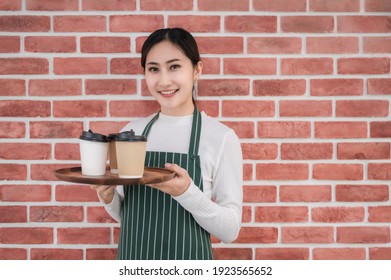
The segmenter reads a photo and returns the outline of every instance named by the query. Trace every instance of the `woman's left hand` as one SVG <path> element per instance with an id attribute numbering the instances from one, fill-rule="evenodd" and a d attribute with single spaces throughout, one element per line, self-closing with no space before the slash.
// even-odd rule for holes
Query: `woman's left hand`
<path id="1" fill-rule="evenodd" d="M 187 171 L 176 164 L 165 163 L 165 168 L 176 173 L 176 176 L 170 180 L 165 182 L 154 184 L 149 184 L 149 187 L 150 186 L 168 194 L 175 197 L 180 195 L 184 193 L 188 188 L 190 186 L 191 180 L 190 176 L 189 176 Z"/>

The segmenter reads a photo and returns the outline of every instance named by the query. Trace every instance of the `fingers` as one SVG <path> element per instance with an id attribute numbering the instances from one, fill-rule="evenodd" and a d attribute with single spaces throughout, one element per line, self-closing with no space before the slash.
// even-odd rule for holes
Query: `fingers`
<path id="1" fill-rule="evenodd" d="M 91 189 L 96 191 L 99 197 L 107 204 L 111 202 L 114 196 L 115 188 L 117 186 L 113 185 L 91 185 L 90 187 Z"/>
<path id="2" fill-rule="evenodd" d="M 191 182 L 191 179 L 186 170 L 175 164 L 166 163 L 165 166 L 166 169 L 172 171 L 176 173 L 176 176 L 170 180 L 165 182 L 155 184 L 151 184 L 150 186 L 160 190 L 175 197 L 185 192 L 188 188 Z"/>
<path id="3" fill-rule="evenodd" d="M 93 190 L 97 191 L 97 193 L 100 193 L 104 192 L 109 189 L 115 186 L 105 185 L 92 185 L 89 187 Z"/>
<path id="4" fill-rule="evenodd" d="M 165 166 L 165 168 L 176 173 L 177 176 L 182 177 L 186 175 L 187 173 L 187 171 L 176 164 L 166 163 Z"/>

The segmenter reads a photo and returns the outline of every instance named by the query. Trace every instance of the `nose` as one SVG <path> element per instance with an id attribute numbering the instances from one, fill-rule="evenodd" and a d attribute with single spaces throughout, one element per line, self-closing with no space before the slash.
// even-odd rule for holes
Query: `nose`
<path id="1" fill-rule="evenodd" d="M 171 85 L 171 78 L 168 72 L 166 71 L 161 71 L 159 77 L 158 84 L 159 86 L 164 88 L 170 85 Z"/>

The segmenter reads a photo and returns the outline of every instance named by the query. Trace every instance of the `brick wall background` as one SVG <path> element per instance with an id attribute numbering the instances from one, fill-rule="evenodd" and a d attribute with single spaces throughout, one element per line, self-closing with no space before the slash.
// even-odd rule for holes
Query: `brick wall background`
<path id="1" fill-rule="evenodd" d="M 210 115 L 232 127 L 241 139 L 244 157 L 244 191 L 243 226 L 238 239 L 233 244 L 224 244 L 215 239 L 213 245 L 217 259 L 391 259 L 390 226 L 391 219 L 390 190 L 391 169 L 390 152 L 391 122 L 390 116 L 391 0 L 69 0 L 0 0 L 0 259 L 113 259 L 115 255 L 119 232 L 118 225 L 105 212 L 94 192 L 87 186 L 57 181 L 52 170 L 79 164 L 78 137 L 85 128 L 104 133 L 116 132 L 130 120 L 146 116 L 159 108 L 147 91 L 139 64 L 141 45 L 147 35 L 157 28 L 181 26 L 194 33 L 206 66 L 199 85 L 199 106 Z"/>

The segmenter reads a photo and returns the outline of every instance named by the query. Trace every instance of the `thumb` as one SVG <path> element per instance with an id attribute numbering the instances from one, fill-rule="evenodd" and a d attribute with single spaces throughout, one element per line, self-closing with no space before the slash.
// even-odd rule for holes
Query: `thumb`
<path id="1" fill-rule="evenodd" d="M 178 175 L 182 175 L 185 170 L 181 168 L 181 167 L 176 164 L 166 163 L 165 166 L 165 168 L 176 173 Z"/>

